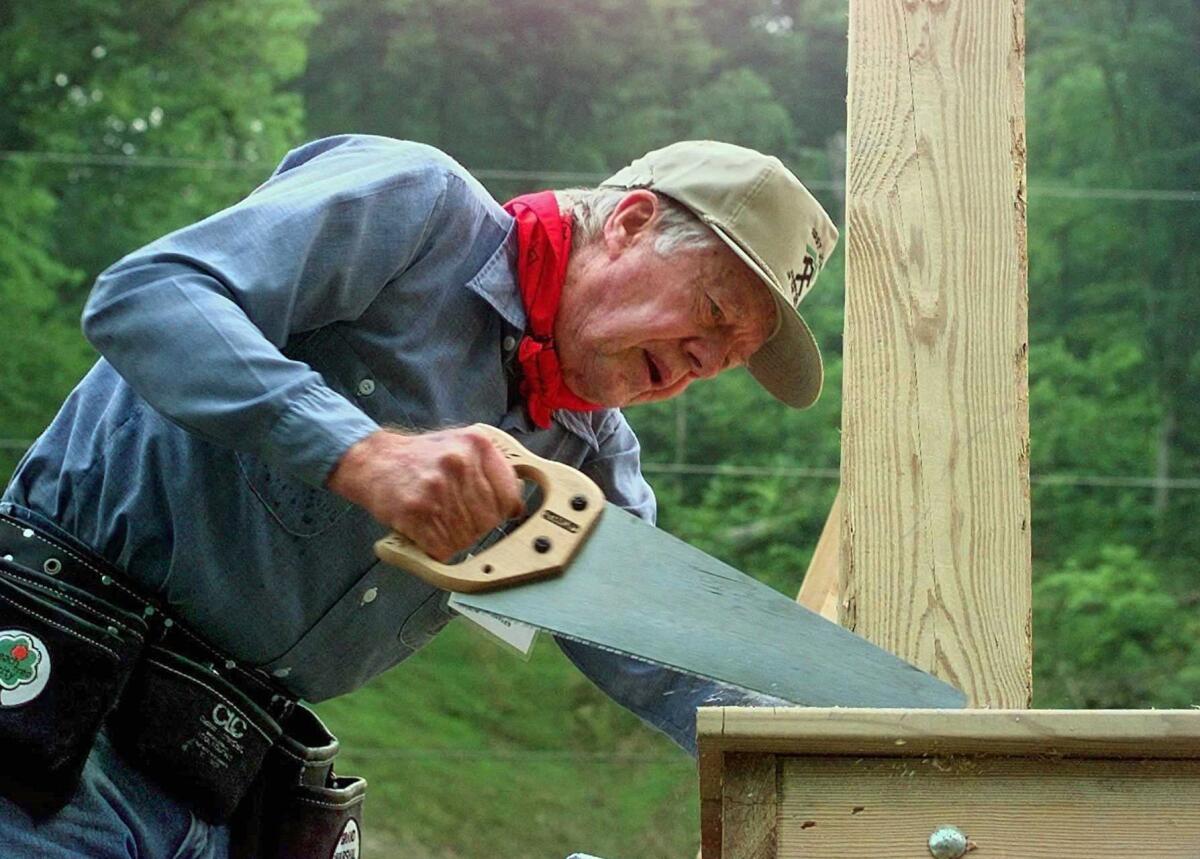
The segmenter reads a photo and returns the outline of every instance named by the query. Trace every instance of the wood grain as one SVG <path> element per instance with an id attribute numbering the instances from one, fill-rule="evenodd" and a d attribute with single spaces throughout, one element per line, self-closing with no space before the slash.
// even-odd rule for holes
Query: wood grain
<path id="1" fill-rule="evenodd" d="M 930 757 L 914 758 L 795 758 L 780 758 L 781 778 L 777 856 L 813 859 L 929 859 L 928 838 L 940 825 L 954 825 L 977 846 L 968 856 L 985 859 L 1194 859 L 1200 855 L 1200 761 L 1061 760 L 1030 758 Z"/>
<path id="2" fill-rule="evenodd" d="M 838 622 L 839 591 L 838 586 L 840 531 L 842 512 L 842 494 L 839 490 L 832 504 L 797 597 L 797 602 L 832 622 Z"/>
<path id="3" fill-rule="evenodd" d="M 974 706 L 1023 707 L 1031 700 L 1030 563 L 1028 453 L 1023 0 L 850 0 L 846 313 L 843 422 L 841 576 L 844 626 L 963 689 Z"/>
<path id="4" fill-rule="evenodd" d="M 777 848 L 777 832 L 778 804 L 780 793 L 777 781 L 777 761 L 773 755 L 746 755 L 734 753 L 726 756 L 722 789 L 722 810 L 723 826 L 721 836 L 723 859 L 775 859 Z"/>
<path id="5" fill-rule="evenodd" d="M 1049 759 L 1080 757 L 1150 759 L 1200 758 L 1200 710 L 1119 710 L 1097 711 L 1047 710 L 915 710 L 830 708 L 728 708 L 703 708 L 698 711 L 697 732 L 702 755 L 757 751 L 789 755 L 910 756 L 941 754 L 1031 755 Z M 719 777 L 710 768 L 709 779 Z"/>

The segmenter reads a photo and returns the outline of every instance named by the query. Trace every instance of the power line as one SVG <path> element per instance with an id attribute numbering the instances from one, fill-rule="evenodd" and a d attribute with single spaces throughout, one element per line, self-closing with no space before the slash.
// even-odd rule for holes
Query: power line
<path id="1" fill-rule="evenodd" d="M 743 477 L 793 477 L 805 479 L 834 480 L 840 479 L 840 471 L 836 468 L 812 468 L 722 465 L 703 465 L 684 463 L 655 463 L 647 462 L 642 464 L 641 469 L 644 473 L 653 473 L 708 476 Z"/>
<path id="2" fill-rule="evenodd" d="M 840 479 L 840 470 L 835 468 L 804 468 L 760 466 L 706 465 L 679 463 L 648 463 L 642 463 L 642 472 L 649 474 L 669 474 L 726 477 L 786 477 L 835 481 Z M 1058 473 L 1048 473 L 1039 475 L 1031 475 L 1030 481 L 1035 484 L 1087 487 L 1139 488 L 1185 490 L 1200 490 L 1200 478 L 1160 478 L 1149 476 L 1127 476 L 1081 475 Z"/>
<path id="3" fill-rule="evenodd" d="M 706 465 L 683 463 L 661 463 L 647 462 L 642 464 L 642 471 L 647 474 L 669 474 L 689 476 L 734 477 L 776 477 L 836 481 L 840 479 L 840 471 L 836 468 L 816 468 L 771 466 Z M 1200 478 L 1159 478 L 1148 476 L 1079 475 L 1062 473 L 1048 473 L 1030 476 L 1033 484 L 1081 487 L 1105 487 L 1139 489 L 1200 490 Z M 32 439 L 0 438 L 0 450 L 24 450 L 34 443 Z"/>
<path id="4" fill-rule="evenodd" d="M 589 752 L 539 749 L 527 750 L 449 749 L 413 749 L 401 747 L 356 747 L 344 746 L 341 751 L 344 756 L 404 760 L 489 760 L 611 764 L 609 765 L 673 764 L 694 767 L 694 762 L 682 755 L 639 755 L 615 752 Z"/>
<path id="5" fill-rule="evenodd" d="M 60 152 L 31 150 L 0 150 L 0 160 L 15 161 L 21 160 L 45 163 L 112 168 L 182 169 L 267 171 L 274 166 L 264 161 L 192 158 L 171 156 Z M 1035 196 L 1066 199 L 1089 199 L 1119 201 L 1200 202 L 1200 190 L 1183 189 L 1101 188 L 1074 187 L 1057 184 L 1045 184 L 1035 181 L 1030 184 L 1030 193 Z M 573 171 L 542 171 L 490 168 L 470 170 L 476 178 L 496 181 L 598 182 L 607 177 L 605 173 Z M 845 187 L 843 182 L 828 180 L 811 180 L 805 183 L 814 190 L 841 191 Z"/>

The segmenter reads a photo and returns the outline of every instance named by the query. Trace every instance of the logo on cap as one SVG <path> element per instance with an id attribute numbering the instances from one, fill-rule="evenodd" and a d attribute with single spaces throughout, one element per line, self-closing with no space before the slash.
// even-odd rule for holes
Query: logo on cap
<path id="1" fill-rule="evenodd" d="M 0 707 L 13 707 L 33 701 L 44 690 L 50 675 L 50 658 L 48 649 L 35 635 L 19 630 L 0 630 Z"/>
<path id="2" fill-rule="evenodd" d="M 787 277 L 793 305 L 797 307 L 804 297 L 811 288 L 817 271 L 815 260 L 811 254 L 805 254 L 802 270 L 798 272 L 794 269 L 788 269 Z"/>

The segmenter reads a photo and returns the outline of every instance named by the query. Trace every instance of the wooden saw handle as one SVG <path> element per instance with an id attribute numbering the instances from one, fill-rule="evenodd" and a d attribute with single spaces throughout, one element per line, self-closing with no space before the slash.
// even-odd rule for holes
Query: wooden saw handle
<path id="1" fill-rule="evenodd" d="M 575 469 L 534 455 L 503 431 L 488 425 L 476 424 L 472 428 L 485 433 L 513 466 L 520 477 L 534 481 L 542 489 L 542 505 L 512 532 L 491 547 L 456 564 L 447 564 L 436 561 L 407 538 L 395 532 L 375 543 L 375 553 L 381 560 L 404 570 L 439 588 L 460 592 L 485 591 L 558 574 L 567 566 L 598 520 L 605 505 L 604 493 L 593 481 Z"/>

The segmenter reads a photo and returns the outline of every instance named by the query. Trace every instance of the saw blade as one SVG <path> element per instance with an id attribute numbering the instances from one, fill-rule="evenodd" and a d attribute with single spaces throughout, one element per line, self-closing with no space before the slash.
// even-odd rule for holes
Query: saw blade
<path id="1" fill-rule="evenodd" d="M 595 529 L 562 575 L 495 591 L 458 594 L 458 601 L 472 608 L 543 629 L 563 637 L 722 684 L 808 706 L 955 708 L 966 706 L 964 693 L 803 607 L 785 595 L 609 503 Z"/>

